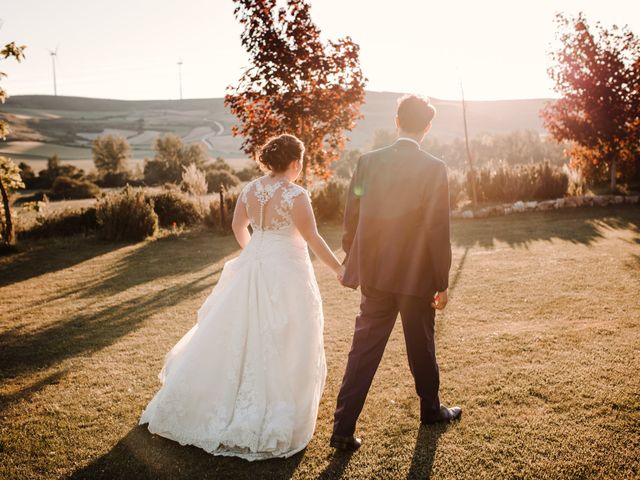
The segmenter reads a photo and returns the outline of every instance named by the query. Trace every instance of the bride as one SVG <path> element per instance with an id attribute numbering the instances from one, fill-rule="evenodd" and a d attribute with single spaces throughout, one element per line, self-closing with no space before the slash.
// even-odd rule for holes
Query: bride
<path id="1" fill-rule="evenodd" d="M 233 231 L 242 251 L 240 255 L 226 263 L 217 284 L 198 311 L 197 322 L 166 355 L 164 365 L 159 375 L 162 385 L 142 414 L 140 424 L 148 423 L 149 431 L 180 443 L 197 446 L 215 455 L 237 456 L 249 460 L 288 457 L 305 448 L 313 435 L 319 403 L 326 376 L 326 367 L 323 340 L 323 315 L 320 294 L 306 245 L 341 278 L 344 269 L 318 233 L 307 190 L 293 183 L 301 172 L 304 146 L 295 136 L 285 134 L 272 139 L 261 148 L 260 161 L 271 173 L 247 184 L 241 192 L 234 212 Z"/>

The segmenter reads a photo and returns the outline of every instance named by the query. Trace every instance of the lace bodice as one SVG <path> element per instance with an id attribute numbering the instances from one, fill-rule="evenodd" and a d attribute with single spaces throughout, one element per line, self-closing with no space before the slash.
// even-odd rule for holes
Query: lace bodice
<path id="1" fill-rule="evenodd" d="M 295 197 L 303 193 L 308 196 L 308 191 L 301 186 L 281 180 L 272 183 L 266 181 L 264 176 L 248 183 L 241 192 L 239 199 L 244 205 L 253 230 L 278 230 L 291 226 L 293 222 L 291 212 Z"/>

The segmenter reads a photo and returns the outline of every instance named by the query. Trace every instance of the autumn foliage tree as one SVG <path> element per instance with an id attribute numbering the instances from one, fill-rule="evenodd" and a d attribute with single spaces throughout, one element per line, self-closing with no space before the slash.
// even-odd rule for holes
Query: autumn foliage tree
<path id="1" fill-rule="evenodd" d="M 551 53 L 554 63 L 548 70 L 550 76 L 555 83 L 555 90 L 562 95 L 560 99 L 547 105 L 543 113 L 545 125 L 555 139 L 569 141 L 572 145 L 569 152 L 573 166 L 579 167 L 590 181 L 599 181 L 609 178 L 611 190 L 615 190 L 617 178 L 628 179 L 638 170 L 640 159 L 640 40 L 626 27 L 606 29 L 599 22 L 592 28 L 582 13 L 575 17 L 557 16 L 559 48 Z"/>
<path id="2" fill-rule="evenodd" d="M 295 135 L 303 141 L 306 147 L 302 181 L 307 182 L 310 173 L 323 177 L 330 175 L 329 167 L 333 161 L 338 159 L 346 141 L 345 130 L 351 130 L 360 116 L 359 108 L 364 99 L 365 79 L 359 65 L 359 46 L 348 37 L 334 41 L 323 42 L 320 37 L 320 30 L 311 19 L 309 1 L 289 0 L 281 7 L 277 6 L 277 0 L 234 0 L 236 5 L 234 13 L 243 28 L 240 41 L 250 55 L 250 64 L 241 77 L 237 85 L 228 87 L 225 103 L 241 123 L 233 128 L 233 134 L 244 137 L 242 149 L 255 159 L 261 145 L 271 136 L 287 132 Z"/>

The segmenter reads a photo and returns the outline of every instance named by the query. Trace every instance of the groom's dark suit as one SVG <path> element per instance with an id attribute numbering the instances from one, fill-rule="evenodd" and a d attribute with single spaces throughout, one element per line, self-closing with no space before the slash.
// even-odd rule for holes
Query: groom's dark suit
<path id="1" fill-rule="evenodd" d="M 421 402 L 421 419 L 426 422 L 437 418 L 440 412 L 439 391 L 439 373 L 435 354 L 434 331 L 435 312 L 431 305 L 434 293 L 447 289 L 451 257 L 449 233 L 449 204 L 446 166 L 443 162 L 420 149 L 416 142 L 402 138 L 390 146 L 370 152 L 360 157 L 350 185 L 345 214 L 343 249 L 347 254 L 343 285 L 354 288 L 361 287 L 362 299 L 343 383 L 338 397 L 334 423 L 334 435 L 351 436 L 398 313 L 401 314 L 410 367 Z"/>

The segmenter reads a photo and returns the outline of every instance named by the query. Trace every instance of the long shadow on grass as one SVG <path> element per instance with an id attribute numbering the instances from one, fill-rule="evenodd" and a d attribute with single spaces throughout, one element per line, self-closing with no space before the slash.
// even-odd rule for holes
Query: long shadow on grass
<path id="1" fill-rule="evenodd" d="M 9 405 L 15 402 L 26 399 L 31 397 L 42 389 L 49 385 L 59 383 L 65 376 L 68 372 L 68 368 L 63 370 L 57 371 L 49 375 L 34 382 L 28 386 L 23 388 L 16 392 L 9 394 L 0 395 L 0 413 L 4 411 Z"/>
<path id="2" fill-rule="evenodd" d="M 195 231 L 172 237 L 167 237 L 146 244 L 122 257 L 106 276 L 97 283 L 83 289 L 81 293 L 84 298 L 113 295 L 151 280 L 160 281 L 165 278 L 178 276 L 195 272 L 239 250 L 238 245 L 232 237 L 216 236 L 210 233 Z"/>
<path id="3" fill-rule="evenodd" d="M 5 258 L 0 266 L 0 287 L 30 279 L 47 273 L 65 269 L 122 247 L 122 244 L 110 243 L 99 241 L 92 237 L 87 238 L 78 236 L 73 237 L 32 241 L 26 241 L 20 244 L 19 251 L 9 258 Z"/>
<path id="4" fill-rule="evenodd" d="M 134 330 L 146 319 L 160 310 L 175 305 L 204 290 L 212 288 L 210 272 L 205 272 L 191 281 L 160 290 L 152 294 L 144 294 L 115 305 L 108 305 L 96 312 L 86 313 L 81 312 L 72 316 L 67 320 L 56 323 L 33 333 L 21 334 L 19 330 L 0 333 L 0 378 L 25 374 L 55 365 L 68 358 L 97 351 L 115 342 L 120 338 Z"/>
<path id="5" fill-rule="evenodd" d="M 556 211 L 536 212 L 489 218 L 482 220 L 464 220 L 452 222 L 452 243 L 464 247 L 480 246 L 486 248 L 493 248 L 497 242 L 503 242 L 512 247 L 528 247 L 532 241 L 559 239 L 578 244 L 591 245 L 603 237 L 603 228 L 628 229 L 636 231 L 640 235 L 640 209 L 635 206 L 619 206 L 615 207 L 563 209 Z"/>
<path id="6" fill-rule="evenodd" d="M 320 480 L 332 480 L 341 478 L 353 455 L 353 452 L 346 452 L 335 450 L 329 463 L 317 478 Z"/>
<path id="7" fill-rule="evenodd" d="M 448 428 L 449 424 L 437 424 L 428 426 L 421 426 L 418 431 L 415 448 L 410 469 L 407 475 L 407 479 L 417 479 L 424 480 L 430 478 L 438 442 L 440 437 Z"/>
<path id="8" fill-rule="evenodd" d="M 220 479 L 224 478 L 253 480 L 260 479 L 287 479 L 291 477 L 304 456 L 304 451 L 289 458 L 250 462 L 238 458 L 213 456 L 198 448 L 190 446 L 181 446 L 177 443 L 149 433 L 146 426 L 136 426 L 107 453 L 71 475 L 69 479 L 176 479 Z"/>
<path id="9" fill-rule="evenodd" d="M 92 275 L 88 271 L 81 281 L 76 281 L 69 287 L 56 289 L 55 293 L 39 300 L 39 304 L 48 303 L 75 295 L 80 297 L 93 299 L 112 296 L 126 290 L 148 282 L 160 282 L 164 279 L 190 273 L 196 273 L 237 250 L 237 245 L 232 238 L 216 236 L 198 231 L 162 238 L 139 245 L 121 243 L 109 244 L 90 238 L 81 243 L 79 239 L 69 245 L 61 243 L 52 246 L 47 250 L 51 253 L 44 258 L 34 257 L 31 262 L 23 261 L 21 267 L 26 271 L 32 271 L 34 276 L 61 269 L 76 263 L 72 259 L 67 265 L 49 261 L 49 257 L 78 256 L 84 260 L 105 253 L 102 249 L 108 247 L 113 250 L 125 247 L 132 247 L 118 259 L 110 270 L 99 275 Z M 28 313 L 32 306 L 27 305 L 9 313 L 9 316 L 18 319 Z"/>

